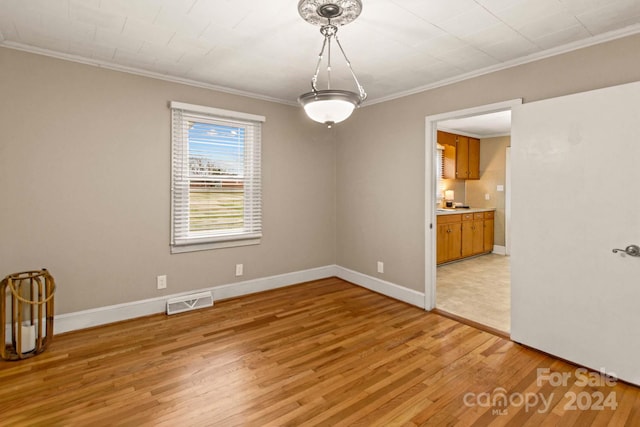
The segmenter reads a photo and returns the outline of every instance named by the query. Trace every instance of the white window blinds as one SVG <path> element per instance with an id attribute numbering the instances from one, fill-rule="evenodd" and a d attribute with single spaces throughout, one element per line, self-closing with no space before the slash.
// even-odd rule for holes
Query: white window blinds
<path id="1" fill-rule="evenodd" d="M 172 252 L 178 252 L 258 243 L 261 235 L 261 125 L 265 117 L 181 103 L 172 102 L 172 182 L 171 186 L 172 206 Z"/>

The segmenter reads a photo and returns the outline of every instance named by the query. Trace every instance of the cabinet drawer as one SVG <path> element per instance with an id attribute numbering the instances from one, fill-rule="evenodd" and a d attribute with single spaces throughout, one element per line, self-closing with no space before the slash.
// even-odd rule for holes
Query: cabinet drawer
<path id="1" fill-rule="evenodd" d="M 485 213 L 483 212 L 478 212 L 480 213 L 475 213 L 474 215 L 474 219 L 484 219 L 485 217 Z"/>
<path id="2" fill-rule="evenodd" d="M 467 214 L 462 214 L 462 221 L 469 221 L 473 220 L 473 214 L 471 213 L 465 213 Z"/>
<path id="3" fill-rule="evenodd" d="M 461 222 L 461 215 L 459 214 L 454 214 L 450 215 L 441 215 L 437 216 L 437 224 L 445 224 Z"/>
<path id="4" fill-rule="evenodd" d="M 493 211 L 489 211 L 491 212 L 485 212 L 484 214 L 484 218 L 487 219 L 493 219 L 494 217 L 495 212 Z"/>

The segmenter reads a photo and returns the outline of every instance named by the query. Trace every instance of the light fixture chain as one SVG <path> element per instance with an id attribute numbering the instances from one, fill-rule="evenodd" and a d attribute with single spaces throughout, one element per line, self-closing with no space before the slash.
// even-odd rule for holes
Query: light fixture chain
<path id="1" fill-rule="evenodd" d="M 330 90 L 331 88 L 331 35 L 326 35 L 325 37 L 328 42 L 328 49 L 327 74 L 327 89 Z"/>
<path id="2" fill-rule="evenodd" d="M 320 53 L 319 54 L 316 68 L 315 73 L 312 78 L 311 84 L 313 92 L 317 92 L 318 91 L 317 86 L 317 82 L 324 53 L 327 43 L 327 38 L 325 35 Z"/>
<path id="3" fill-rule="evenodd" d="M 338 38 L 337 34 L 334 35 L 337 44 L 344 58 L 353 78 L 358 88 L 360 96 L 363 101 L 366 99 L 367 95 L 363 87 L 360 83 L 354 71 L 350 61 L 347 56 Z"/>

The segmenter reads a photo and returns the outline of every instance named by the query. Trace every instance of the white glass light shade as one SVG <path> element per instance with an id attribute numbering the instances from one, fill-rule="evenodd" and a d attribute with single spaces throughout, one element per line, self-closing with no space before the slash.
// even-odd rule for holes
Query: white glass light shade
<path id="1" fill-rule="evenodd" d="M 298 100 L 304 108 L 307 115 L 314 121 L 330 125 L 344 121 L 350 116 L 355 108 L 360 104 L 361 100 L 358 95 L 352 92 L 339 90 L 322 90 L 315 92 L 311 92 L 301 95 Z"/>
<path id="2" fill-rule="evenodd" d="M 451 201 L 454 200 L 455 196 L 454 195 L 454 191 L 452 190 L 446 190 L 445 193 L 445 200 Z"/>

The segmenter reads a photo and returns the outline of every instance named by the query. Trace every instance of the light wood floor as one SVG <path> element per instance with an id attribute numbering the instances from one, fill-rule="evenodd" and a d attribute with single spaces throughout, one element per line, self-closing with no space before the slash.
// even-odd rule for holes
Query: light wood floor
<path id="1" fill-rule="evenodd" d="M 620 383 L 612 387 L 578 387 L 574 378 L 558 388 L 536 383 L 536 368 L 549 368 L 551 372 L 574 373 L 576 367 L 507 340 L 371 292 L 336 278 L 323 280 L 216 303 L 213 308 L 168 317 L 159 315 L 57 336 L 50 348 L 39 356 L 20 362 L 0 362 L 0 425 L 5 426 L 205 426 L 272 425 L 451 426 L 485 425 L 640 426 L 640 389 Z M 527 409 L 517 398 L 507 407 L 484 406 L 478 396 L 501 387 L 512 397 L 519 393 L 539 393 L 551 401 L 545 412 L 538 406 Z M 618 403 L 617 410 L 568 410 L 565 392 L 614 393 Z"/>
<path id="2" fill-rule="evenodd" d="M 510 331 L 510 276 L 509 257 L 493 254 L 489 254 L 437 267 L 436 304 L 437 308 L 456 315 L 507 333 Z"/>

